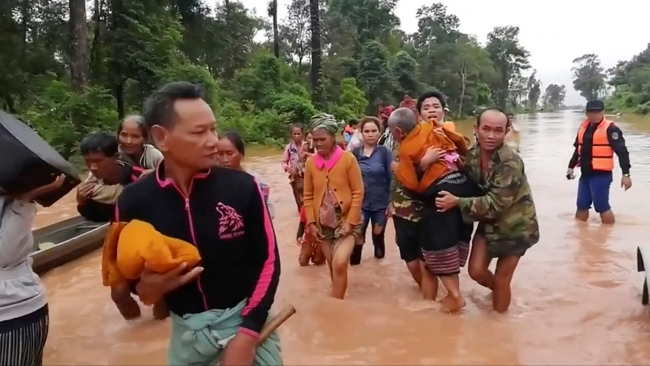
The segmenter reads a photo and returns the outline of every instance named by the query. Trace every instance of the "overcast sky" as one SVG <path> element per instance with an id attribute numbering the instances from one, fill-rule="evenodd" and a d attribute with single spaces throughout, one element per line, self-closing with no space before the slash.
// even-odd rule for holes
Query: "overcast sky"
<path id="1" fill-rule="evenodd" d="M 567 85 L 566 104 L 583 104 L 584 100 L 572 87 L 571 61 L 586 53 L 594 53 L 600 56 L 605 69 L 614 66 L 618 60 L 626 60 L 643 50 L 650 41 L 650 0 L 625 0 L 607 1 L 569 0 L 438 0 L 447 6 L 449 12 L 459 17 L 461 31 L 475 35 L 484 43 L 488 33 L 496 26 L 514 25 L 520 27 L 520 43 L 531 52 L 530 62 L 545 86 L 552 83 Z M 418 7 L 430 4 L 437 0 L 400 0 L 397 9 L 397 14 L 401 21 L 402 29 L 409 33 L 417 30 L 415 14 Z M 242 0 L 247 7 L 255 9 L 260 16 L 266 14 L 267 0 Z M 279 0 L 279 18 L 286 17 L 286 7 L 291 0 Z M 222 0 L 208 0 L 214 2 Z"/>

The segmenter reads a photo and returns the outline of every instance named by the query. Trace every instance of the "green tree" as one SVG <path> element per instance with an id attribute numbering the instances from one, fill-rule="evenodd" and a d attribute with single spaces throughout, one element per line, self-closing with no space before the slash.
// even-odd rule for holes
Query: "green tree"
<path id="1" fill-rule="evenodd" d="M 566 94 L 566 87 L 563 85 L 549 84 L 545 90 L 543 98 L 543 104 L 546 111 L 556 111 L 561 109 L 563 105 Z"/>
<path id="2" fill-rule="evenodd" d="M 372 106 L 393 100 L 392 91 L 394 90 L 395 82 L 389 68 L 387 51 L 381 43 L 375 41 L 371 41 L 364 46 L 359 63 L 357 74 L 357 79 L 365 92 L 366 98 Z"/>
<path id="3" fill-rule="evenodd" d="M 414 96 L 416 96 L 423 91 L 423 86 L 416 77 L 419 73 L 417 61 L 413 58 L 405 51 L 400 51 L 395 55 L 394 60 L 391 66 L 392 75 L 397 84 L 397 88 L 393 94 L 394 100 L 400 100 L 404 94 L 408 93 Z"/>
<path id="4" fill-rule="evenodd" d="M 573 85 L 575 90 L 579 92 L 581 96 L 588 100 L 595 100 L 603 96 L 605 89 L 605 78 L 606 76 L 597 55 L 593 54 L 586 54 L 573 60 Z"/>
<path id="5" fill-rule="evenodd" d="M 528 97 L 528 107 L 532 113 L 537 110 L 540 96 L 541 96 L 541 81 L 536 78 L 536 71 L 535 69 L 529 77 L 527 81 Z"/>
<path id="6" fill-rule="evenodd" d="M 645 50 L 636 55 L 629 61 L 621 61 L 613 68 L 608 71 L 611 77 L 610 83 L 615 89 L 608 101 L 607 105 L 613 109 L 624 111 L 629 111 L 640 114 L 646 115 L 650 113 L 650 43 Z"/>
<path id="7" fill-rule="evenodd" d="M 516 83 L 521 76 L 521 71 L 529 69 L 529 53 L 524 47 L 519 44 L 519 27 L 510 26 L 496 28 L 488 34 L 488 42 L 486 48 L 500 77 L 491 84 L 492 93 L 496 104 L 502 108 L 506 108 L 509 98 L 512 84 Z"/>

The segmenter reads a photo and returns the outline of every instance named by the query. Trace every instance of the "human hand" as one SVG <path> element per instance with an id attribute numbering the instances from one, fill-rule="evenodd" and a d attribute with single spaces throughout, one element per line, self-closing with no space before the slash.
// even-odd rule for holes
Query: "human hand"
<path id="1" fill-rule="evenodd" d="M 353 230 L 352 225 L 346 222 L 346 223 L 343 224 L 340 230 L 340 233 L 342 237 L 348 236 L 351 235 Z"/>
<path id="2" fill-rule="evenodd" d="M 55 178 L 53 182 L 39 187 L 25 193 L 16 195 L 16 198 L 21 201 L 31 202 L 40 197 L 44 195 L 55 191 L 62 186 L 65 180 L 65 175 L 61 174 Z"/>
<path id="3" fill-rule="evenodd" d="M 237 333 L 233 339 L 228 342 L 221 360 L 219 364 L 223 366 L 249 366 L 253 364 L 255 357 L 255 352 L 257 345 L 257 340 L 251 336 L 243 333 Z"/>
<path id="4" fill-rule="evenodd" d="M 86 182 L 81 184 L 77 187 L 77 189 L 76 200 L 79 205 L 83 205 L 86 204 L 91 195 L 94 188 L 95 188 L 95 184 Z"/>
<path id="5" fill-rule="evenodd" d="M 397 161 L 393 161 L 390 166 L 391 172 L 395 173 L 396 170 L 399 164 Z"/>
<path id="6" fill-rule="evenodd" d="M 386 210 L 385 214 L 387 218 L 391 218 L 392 216 L 392 214 L 390 208 L 391 203 L 389 203 L 389 207 Z"/>
<path id="7" fill-rule="evenodd" d="M 454 208 L 458 206 L 459 198 L 450 193 L 446 191 L 441 191 L 436 199 L 436 206 L 439 212 L 444 212 Z"/>
<path id="8" fill-rule="evenodd" d="M 439 160 L 445 155 L 444 151 L 438 148 L 437 148 L 432 147 L 428 148 L 421 160 L 419 164 L 421 168 L 426 170 L 429 166 L 430 165 Z"/>
<path id="9" fill-rule="evenodd" d="M 572 168 L 568 168 L 566 173 L 566 177 L 568 180 L 572 180 L 575 179 L 574 169 Z"/>
<path id="10" fill-rule="evenodd" d="M 628 176 L 623 176 L 621 179 L 621 187 L 625 189 L 625 191 L 626 191 L 632 187 L 632 182 L 630 177 Z"/>
<path id="11" fill-rule="evenodd" d="M 177 268 L 167 273 L 161 274 L 151 271 L 145 262 L 145 268 L 141 274 L 140 279 L 136 286 L 136 291 L 142 302 L 147 305 L 151 305 L 156 303 L 162 299 L 165 294 L 196 279 L 203 270 L 203 267 L 196 267 L 186 272 L 187 264 L 185 263 L 180 264 Z"/>
<path id="12" fill-rule="evenodd" d="M 316 242 L 320 240 L 319 238 L 320 234 L 321 234 L 319 229 L 315 223 L 311 223 L 307 225 L 306 230 L 307 236 L 310 240 L 311 241 L 316 241 Z"/>

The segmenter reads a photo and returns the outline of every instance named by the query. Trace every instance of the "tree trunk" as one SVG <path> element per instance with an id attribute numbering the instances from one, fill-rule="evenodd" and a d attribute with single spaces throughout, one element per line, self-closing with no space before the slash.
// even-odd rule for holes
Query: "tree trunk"
<path id="1" fill-rule="evenodd" d="M 461 80 L 461 91 L 459 103 L 458 117 L 462 116 L 462 110 L 464 98 L 466 90 L 466 73 L 464 70 L 460 72 Z"/>
<path id="2" fill-rule="evenodd" d="M 280 57 L 279 39 L 278 18 L 278 2 L 277 0 L 273 0 L 272 6 L 273 8 L 272 21 L 273 19 L 274 50 L 274 54 L 276 58 Z"/>
<path id="3" fill-rule="evenodd" d="M 87 49 L 88 45 L 87 34 L 86 5 L 85 0 L 69 0 L 69 7 L 70 55 L 69 54 L 70 62 L 71 82 L 73 91 L 78 92 L 82 92 L 87 83 Z"/>
<path id="4" fill-rule="evenodd" d="M 309 0 L 310 10 L 311 42 L 311 76 L 312 96 L 312 100 L 316 106 L 322 107 L 323 103 L 322 71 L 321 61 L 322 57 L 321 42 L 319 3 L 319 0 Z"/>
<path id="5" fill-rule="evenodd" d="M 88 48 L 87 29 L 86 8 L 86 4 L 85 0 L 69 0 L 69 28 L 70 52 L 69 57 L 70 63 L 71 85 L 73 92 L 80 94 L 83 92 L 87 84 L 87 74 L 88 60 L 87 56 Z M 76 136 L 80 139 L 85 132 L 84 127 L 85 119 L 83 115 L 73 110 L 70 117 Z"/>

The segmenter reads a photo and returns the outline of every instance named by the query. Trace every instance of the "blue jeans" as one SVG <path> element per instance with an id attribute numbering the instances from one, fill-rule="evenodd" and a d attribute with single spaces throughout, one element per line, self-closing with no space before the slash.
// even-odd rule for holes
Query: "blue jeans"
<path id="1" fill-rule="evenodd" d="M 362 225 L 362 232 L 364 236 L 370 223 L 374 226 L 380 226 L 385 227 L 387 219 L 386 213 L 386 209 L 380 210 L 368 210 L 362 209 L 363 222 Z"/>
<path id="2" fill-rule="evenodd" d="M 384 241 L 385 227 L 387 219 L 386 214 L 386 209 L 378 210 L 366 210 L 362 209 L 362 214 L 363 218 L 362 229 L 363 236 L 365 242 L 366 232 L 368 227 L 371 222 L 373 226 L 380 226 L 384 228 L 379 234 L 372 233 L 372 240 L 375 251 L 374 254 L 376 258 L 383 258 L 385 253 L 385 245 Z M 351 265 L 356 265 L 360 264 L 363 247 L 362 245 L 355 245 L 354 249 L 349 260 Z"/>
<path id="3" fill-rule="evenodd" d="M 613 176 L 610 172 L 609 174 L 597 174 L 589 176 L 581 176 L 579 179 L 577 198 L 577 211 L 586 211 L 591 208 L 592 202 L 596 212 L 601 213 L 608 212 L 611 208 L 609 201 L 610 186 L 613 180 Z"/>

